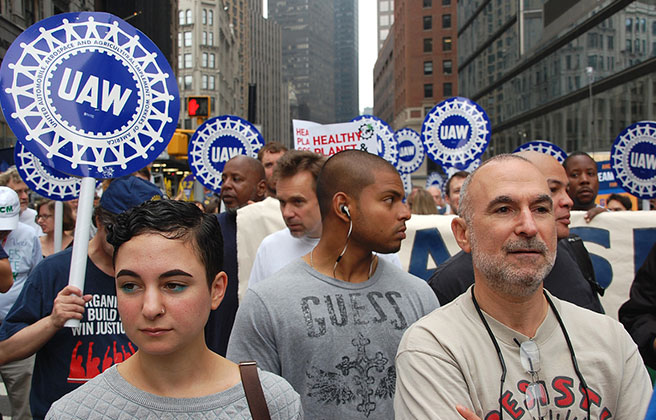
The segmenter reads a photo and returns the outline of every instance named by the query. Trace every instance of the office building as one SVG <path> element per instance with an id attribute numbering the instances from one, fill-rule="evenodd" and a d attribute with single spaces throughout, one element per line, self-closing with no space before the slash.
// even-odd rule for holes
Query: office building
<path id="1" fill-rule="evenodd" d="M 359 84 L 358 61 L 358 5 L 357 0 L 335 0 L 335 22 L 334 37 L 335 59 L 335 122 L 346 122 L 359 115 Z"/>
<path id="2" fill-rule="evenodd" d="M 394 0 L 377 0 L 377 43 L 379 52 L 383 47 L 384 43 L 391 31 L 391 28 L 394 22 Z"/>

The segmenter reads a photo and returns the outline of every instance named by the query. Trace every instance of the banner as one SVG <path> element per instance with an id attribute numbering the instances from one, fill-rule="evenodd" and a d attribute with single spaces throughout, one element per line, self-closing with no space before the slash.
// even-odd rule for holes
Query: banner
<path id="1" fill-rule="evenodd" d="M 635 274 L 656 241 L 656 212 L 609 212 L 598 215 L 587 225 L 583 219 L 585 212 L 572 212 L 571 231 L 582 237 L 590 254 L 598 281 L 608 288 L 601 300 L 607 315 L 617 319 L 617 310 L 628 298 L 629 290 Z M 402 243 L 399 255 L 403 268 L 416 276 L 428 280 L 435 268 L 460 250 L 452 234 L 450 224 L 454 216 L 428 215 L 414 215 L 407 223 L 406 238 Z M 240 281 L 239 292 L 240 300 L 245 294 L 254 258 L 260 243 L 267 235 L 285 227 L 277 201 L 270 198 L 264 201 L 239 209 L 237 219 L 237 234 L 239 277 Z"/>
<path id="2" fill-rule="evenodd" d="M 294 140 L 294 148 L 297 150 L 306 150 L 327 156 L 330 156 L 340 151 L 356 149 L 375 153 L 377 145 L 374 130 L 367 130 L 361 123 L 353 122 L 323 125 L 311 121 L 293 120 Z"/>

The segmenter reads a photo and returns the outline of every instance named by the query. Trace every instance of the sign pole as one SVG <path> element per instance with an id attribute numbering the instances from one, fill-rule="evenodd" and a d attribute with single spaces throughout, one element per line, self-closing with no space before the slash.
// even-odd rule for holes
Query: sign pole
<path id="1" fill-rule="evenodd" d="M 85 277 L 90 229 L 95 191 L 96 179 L 89 177 L 83 177 L 81 186 L 74 239 L 74 244 L 72 252 L 69 280 L 69 284 L 78 287 L 82 292 L 84 289 Z M 80 324 L 80 320 L 74 319 L 70 319 L 63 325 L 67 327 L 78 327 Z"/>
<path id="2" fill-rule="evenodd" d="M 54 224 L 54 253 L 61 251 L 62 247 L 63 225 L 63 201 L 55 201 Z"/>

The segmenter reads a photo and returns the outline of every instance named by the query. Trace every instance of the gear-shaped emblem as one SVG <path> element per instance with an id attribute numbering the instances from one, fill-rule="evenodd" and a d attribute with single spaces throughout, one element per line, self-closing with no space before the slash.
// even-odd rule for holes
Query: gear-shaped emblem
<path id="1" fill-rule="evenodd" d="M 512 152 L 515 153 L 522 151 L 533 151 L 550 155 L 551 156 L 558 160 L 558 162 L 562 164 L 567 157 L 567 153 L 562 149 L 556 145 L 548 141 L 536 140 L 521 145 Z"/>
<path id="2" fill-rule="evenodd" d="M 454 166 L 465 167 L 482 155 L 489 144 L 491 132 L 489 118 L 483 109 L 476 103 L 466 98 L 458 97 L 452 97 L 435 106 L 426 116 L 422 126 L 421 136 L 425 146 L 427 155 L 435 162 L 445 167 Z"/>
<path id="3" fill-rule="evenodd" d="M 386 122 L 372 115 L 361 115 L 350 120 L 353 122 L 362 122 L 362 123 L 372 127 L 377 137 L 377 155 L 383 158 L 396 167 L 398 160 L 398 151 L 396 142 L 394 140 L 394 132 Z"/>
<path id="4" fill-rule="evenodd" d="M 428 176 L 426 180 L 425 188 L 427 189 L 432 186 L 437 186 L 441 192 L 442 191 L 445 183 L 445 179 L 440 173 L 436 172 L 431 172 Z"/>
<path id="5" fill-rule="evenodd" d="M 21 142 L 17 142 L 14 149 L 14 161 L 21 178 L 32 190 L 45 197 L 53 200 L 62 201 L 66 201 L 74 199 L 79 196 L 81 185 L 81 178 L 72 177 L 45 165 L 35 156 L 24 147 Z"/>
<path id="6" fill-rule="evenodd" d="M 413 187 L 411 176 L 411 174 L 407 173 L 400 173 L 400 175 L 404 189 L 406 196 L 406 197 L 410 195 L 412 191 Z"/>
<path id="7" fill-rule="evenodd" d="M 176 128 L 180 106 L 177 84 L 171 68 L 163 54 L 146 36 L 125 22 L 107 13 L 82 12 L 56 15 L 40 21 L 19 35 L 4 57 L 0 71 L 0 101 L 10 127 L 27 149 L 49 166 L 71 175 L 97 177 L 116 177 L 139 170 L 156 158 L 166 147 Z"/>
<path id="8" fill-rule="evenodd" d="M 396 142 L 399 156 L 397 166 L 398 172 L 409 174 L 415 172 L 421 165 L 425 158 L 424 146 L 418 133 L 413 130 L 408 128 L 404 128 L 394 133 L 394 138 Z"/>
<path id="9" fill-rule="evenodd" d="M 188 154 L 189 164 L 196 179 L 207 188 L 217 193 L 220 192 L 222 182 L 221 177 L 226 162 L 231 158 L 237 155 L 245 155 L 256 158 L 258 152 L 264 143 L 263 137 L 251 123 L 239 117 L 228 115 L 224 115 L 206 120 L 194 133 L 189 144 Z"/>
<path id="10" fill-rule="evenodd" d="M 615 141 L 611 149 L 611 166 L 617 181 L 626 191 L 643 199 L 649 199 L 656 198 L 656 122 L 648 121 L 643 121 L 631 125 L 622 131 Z"/>

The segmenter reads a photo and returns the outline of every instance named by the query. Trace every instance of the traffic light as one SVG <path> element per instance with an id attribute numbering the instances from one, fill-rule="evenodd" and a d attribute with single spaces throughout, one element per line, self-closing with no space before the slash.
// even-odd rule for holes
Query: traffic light
<path id="1" fill-rule="evenodd" d="M 188 104 L 187 103 L 188 115 L 191 117 L 201 117 L 208 118 L 210 115 L 210 100 L 209 96 L 192 96 L 187 98 Z"/>

